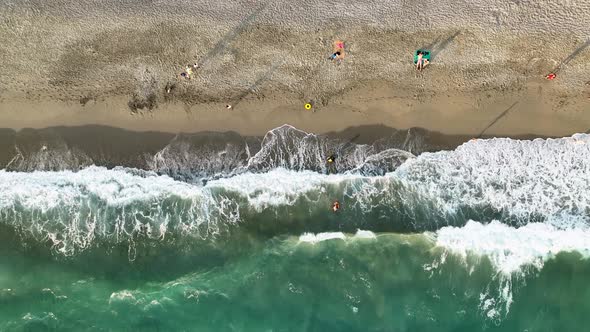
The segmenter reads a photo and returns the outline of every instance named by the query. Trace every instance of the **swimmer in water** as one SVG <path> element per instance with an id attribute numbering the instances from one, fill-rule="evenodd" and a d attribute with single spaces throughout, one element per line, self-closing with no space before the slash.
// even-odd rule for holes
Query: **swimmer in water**
<path id="1" fill-rule="evenodd" d="M 337 212 L 340 208 L 340 203 L 337 201 L 336 200 L 333 204 L 332 208 L 333 210 L 333 212 Z"/>
<path id="2" fill-rule="evenodd" d="M 336 159 L 336 156 L 335 155 L 331 155 L 327 158 L 327 162 L 330 163 L 334 163 Z"/>

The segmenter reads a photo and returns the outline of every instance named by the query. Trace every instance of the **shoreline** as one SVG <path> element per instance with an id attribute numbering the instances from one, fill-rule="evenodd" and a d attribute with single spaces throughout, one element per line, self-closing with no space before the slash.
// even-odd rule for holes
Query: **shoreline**
<path id="1" fill-rule="evenodd" d="M 448 135 L 419 128 L 400 130 L 380 125 L 357 126 L 320 135 L 306 132 L 288 125 L 272 129 L 263 135 L 245 136 L 232 131 L 220 132 L 208 131 L 176 134 L 157 131 L 142 132 L 104 126 L 88 125 L 72 127 L 63 126 L 40 129 L 0 129 L 0 168 L 9 171 L 41 171 L 78 170 L 92 165 L 110 168 L 119 167 L 129 167 L 169 175 L 175 178 L 190 181 L 218 176 L 226 176 L 240 170 L 260 171 L 280 167 L 296 170 L 310 170 L 322 172 L 344 172 L 354 169 L 382 152 L 390 151 L 378 159 L 378 170 L 391 171 L 412 154 L 416 156 L 422 153 L 453 149 L 473 138 L 468 135 Z M 339 155 L 338 163 L 329 168 L 324 159 L 335 153 Z M 518 135 L 511 137 L 517 139 L 532 139 L 541 137 L 537 135 Z M 278 157 L 290 154 L 291 158 Z"/>

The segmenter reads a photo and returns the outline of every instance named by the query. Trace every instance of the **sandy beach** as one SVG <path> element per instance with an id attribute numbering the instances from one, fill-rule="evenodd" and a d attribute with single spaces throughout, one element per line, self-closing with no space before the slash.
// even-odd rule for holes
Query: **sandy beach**
<path id="1" fill-rule="evenodd" d="M 406 1 L 360 2 L 268 2 L 236 1 L 212 5 L 204 1 L 190 2 L 175 1 L 164 3 L 156 1 L 93 2 L 15 2 L 0 4 L 0 70 L 0 127 L 17 129 L 96 124 L 141 131 L 149 130 L 166 132 L 235 131 L 245 135 L 262 135 L 268 130 L 286 123 L 306 131 L 321 133 L 362 125 L 382 125 L 400 129 L 419 127 L 447 134 L 527 135 L 563 136 L 586 131 L 590 128 L 590 53 L 586 39 L 590 12 L 588 3 L 553 1 L 541 4 L 522 1 L 495 0 L 464 3 L 430 3 L 419 10 Z M 419 74 L 413 69 L 412 54 L 418 47 L 432 50 L 432 64 Z M 334 40 L 345 41 L 346 57 L 339 62 L 328 60 Z M 190 81 L 179 76 L 187 64 L 200 64 Z M 558 71 L 557 79 L 549 81 L 542 78 L 551 71 Z M 304 110 L 305 102 L 313 105 L 312 111 Z"/>
<path id="2" fill-rule="evenodd" d="M 585 331 L 590 325 L 590 91 L 590 0 L 0 0 L 0 331 L 187 331 L 514 332 Z M 418 73 L 413 62 L 417 50 L 429 51 L 430 64 Z"/>

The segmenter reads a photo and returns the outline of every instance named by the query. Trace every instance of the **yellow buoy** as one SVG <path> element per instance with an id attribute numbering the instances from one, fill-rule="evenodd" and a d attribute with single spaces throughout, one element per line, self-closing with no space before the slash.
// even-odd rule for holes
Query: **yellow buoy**
<path id="1" fill-rule="evenodd" d="M 311 110 L 312 106 L 310 103 L 306 103 L 304 106 L 306 110 Z"/>

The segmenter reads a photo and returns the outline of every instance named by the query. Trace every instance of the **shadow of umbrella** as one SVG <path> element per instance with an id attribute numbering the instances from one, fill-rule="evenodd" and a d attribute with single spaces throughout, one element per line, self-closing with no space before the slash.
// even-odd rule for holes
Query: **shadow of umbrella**
<path id="1" fill-rule="evenodd" d="M 499 115 L 487 126 L 475 137 L 477 138 L 481 138 L 487 130 L 500 120 L 502 118 L 508 114 L 519 102 L 520 101 L 515 101 L 510 107 L 505 110 Z"/>
<path id="2" fill-rule="evenodd" d="M 433 61 L 440 52 L 441 52 L 448 47 L 453 40 L 459 35 L 461 31 L 459 30 L 454 33 L 445 39 L 441 41 L 441 37 L 438 37 L 430 43 L 420 48 L 420 49 L 425 50 L 429 50 L 430 52 L 430 60 Z"/>
<path id="3" fill-rule="evenodd" d="M 257 7 L 254 11 L 240 22 L 234 29 L 230 31 L 216 44 L 214 48 L 209 51 L 205 56 L 201 58 L 198 62 L 199 67 L 206 65 L 210 60 L 218 55 L 225 50 L 225 49 L 229 44 L 231 42 L 250 25 L 261 12 L 266 8 L 266 4 L 262 4 Z"/>
<path id="4" fill-rule="evenodd" d="M 232 100 L 231 104 L 234 109 L 240 102 L 251 93 L 256 92 L 261 85 L 266 82 L 269 81 L 272 75 L 285 61 L 280 61 L 274 63 L 270 68 L 253 83 L 246 89 L 236 96 L 231 99 Z"/>
<path id="5" fill-rule="evenodd" d="M 434 60 L 438 54 L 448 47 L 451 43 L 460 33 L 460 31 L 456 31 L 456 32 L 441 42 L 433 46 L 431 52 L 431 60 Z"/>
<path id="6" fill-rule="evenodd" d="M 579 47 L 561 62 L 561 63 L 551 72 L 556 74 L 557 73 L 561 70 L 563 66 L 567 65 L 570 62 L 580 53 L 589 46 L 590 46 L 590 40 L 589 38 L 586 42 Z"/>

